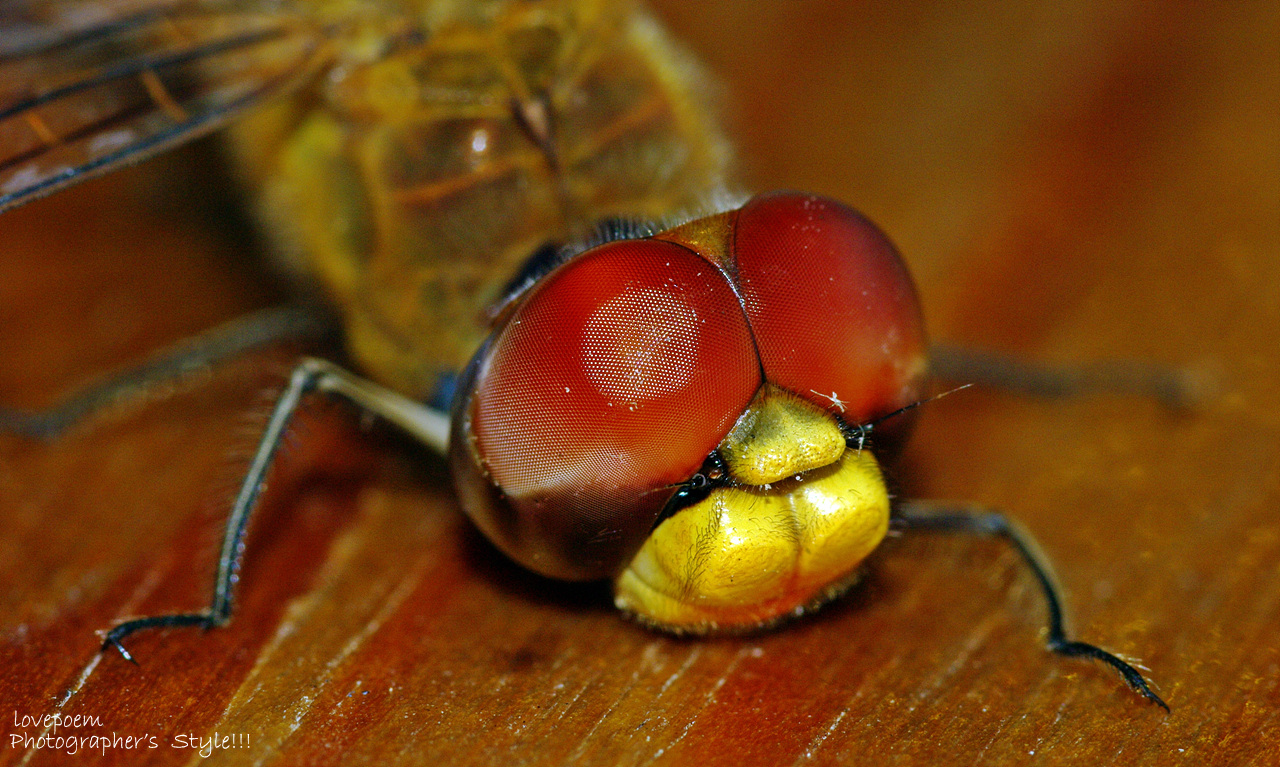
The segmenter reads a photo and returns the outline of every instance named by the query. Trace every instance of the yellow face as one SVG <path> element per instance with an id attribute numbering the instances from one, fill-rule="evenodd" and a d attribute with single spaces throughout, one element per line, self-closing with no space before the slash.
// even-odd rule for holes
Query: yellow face
<path id="1" fill-rule="evenodd" d="M 731 483 L 661 521 L 615 584 L 615 605 L 645 623 L 682 634 L 762 627 L 818 606 L 841 593 L 856 580 L 858 564 L 882 541 L 889 525 L 889 498 L 877 461 L 869 450 L 850 448 L 833 416 L 802 399 L 765 388 L 719 447 Z"/>

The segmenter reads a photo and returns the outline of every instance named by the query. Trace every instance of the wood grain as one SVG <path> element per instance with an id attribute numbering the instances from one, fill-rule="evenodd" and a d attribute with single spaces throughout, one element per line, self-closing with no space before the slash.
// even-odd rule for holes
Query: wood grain
<path id="1" fill-rule="evenodd" d="M 1280 219 L 1280 9 L 1274 3 L 1084 2 L 1056 3 L 663 3 L 657 12 L 725 82 L 726 106 L 753 186 L 807 188 L 859 205 L 895 237 L 916 272 L 934 336 L 1052 361 L 1139 358 L 1214 372 L 1219 392 L 1190 413 L 1119 397 L 1044 403 L 993 393 L 966 393 L 932 405 L 893 478 L 909 495 L 973 500 L 1008 510 L 1035 533 L 1058 567 L 1078 636 L 1146 661 L 1173 714 L 1143 703 L 1103 667 L 1055 658 L 1040 648 L 1043 607 L 1030 575 L 996 542 L 924 537 L 893 540 L 878 553 L 861 588 L 812 618 L 761 636 L 691 641 L 654 635 L 615 616 L 604 587 L 559 585 L 528 575 L 504 560 L 459 517 L 441 466 L 423 452 L 324 407 L 299 430 L 251 535 L 236 618 L 228 629 L 140 633 L 130 644 L 142 666 L 98 653 L 95 632 L 126 616 L 200 606 L 207 593 L 220 522 L 256 428 L 295 352 L 276 349 L 221 368 L 165 397 L 115 409 L 50 445 L 0 436 L 0 714 L 4 719 L 0 764 L 179 764 L 199 759 L 184 737 L 235 736 L 212 762 L 274 764 L 1266 764 L 1280 760 Z M 218 231 L 188 212 L 170 162 L 98 182 L 0 217 L 0 403 L 35 408 L 120 365 L 277 297 L 240 233 Z M 73 755 L 12 740 L 42 731 L 20 720 L 55 713 L 93 717 L 56 735 L 143 737 L 143 748 L 115 744 Z"/>

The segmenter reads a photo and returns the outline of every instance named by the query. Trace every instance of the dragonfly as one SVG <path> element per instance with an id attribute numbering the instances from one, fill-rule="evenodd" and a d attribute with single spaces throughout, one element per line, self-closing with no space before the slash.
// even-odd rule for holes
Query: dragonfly
<path id="1" fill-rule="evenodd" d="M 834 200 L 789 191 L 748 197 L 732 190 L 731 152 L 713 115 L 700 69 L 639 4 L 598 0 L 42 0 L 6 5 L 0 23 L 0 212 L 216 131 L 282 266 L 319 286 L 337 313 L 353 371 L 316 357 L 299 362 L 277 403 L 227 519 L 210 606 L 203 611 L 130 619 L 107 632 L 103 646 L 132 659 L 122 640 L 150 627 L 220 626 L 230 621 L 246 529 L 291 418 L 316 394 L 333 396 L 392 423 L 446 457 L 463 510 L 498 548 L 529 570 L 564 580 L 612 579 L 617 607 L 655 629 L 690 635 L 760 629 L 817 609 L 857 583 L 861 563 L 892 529 L 963 532 L 1007 539 L 1034 573 L 1049 606 L 1048 649 L 1106 663 L 1146 699 L 1168 709 L 1136 667 L 1098 646 L 1068 638 L 1050 565 L 1028 534 L 1002 513 L 962 505 L 890 500 L 878 461 L 899 446 L 927 393 L 931 359 L 912 278 L 889 238 L 861 214 Z M 289 310 L 249 318 L 44 414 L 3 413 L 6 428 L 47 437 L 119 394 L 224 359 L 298 330 L 306 321 Z"/>

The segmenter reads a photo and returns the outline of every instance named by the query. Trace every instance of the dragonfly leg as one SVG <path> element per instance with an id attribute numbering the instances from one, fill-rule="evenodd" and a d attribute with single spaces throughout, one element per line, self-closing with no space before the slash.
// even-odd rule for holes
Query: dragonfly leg
<path id="1" fill-rule="evenodd" d="M 1066 634 L 1061 592 L 1053 575 L 1049 561 L 1030 534 L 1002 513 L 968 505 L 938 503 L 923 501 L 902 501 L 896 505 L 891 523 L 895 529 L 955 533 L 977 536 L 1002 538 L 1012 545 L 1035 576 L 1042 590 L 1048 609 L 1048 632 L 1046 642 L 1048 649 L 1063 656 L 1093 658 L 1116 669 L 1133 690 L 1168 711 L 1169 707 L 1152 689 L 1149 683 L 1135 667 L 1113 654 L 1094 645 L 1070 639 Z"/>
<path id="2" fill-rule="evenodd" d="M 442 455 L 447 451 L 449 423 L 447 415 L 357 376 L 326 360 L 307 358 L 295 368 L 285 389 L 276 403 L 228 517 L 220 550 L 212 597 L 209 607 L 201 612 L 142 617 L 122 622 L 105 633 L 102 650 L 114 647 L 128 660 L 136 662 L 121 642 L 124 638 L 141 629 L 186 626 L 209 628 L 225 625 L 230 619 L 237 576 L 244 553 L 243 541 L 250 517 L 264 488 L 267 475 L 285 435 L 289 423 L 309 395 L 321 393 L 345 399 L 365 411 L 388 420 Z"/>
<path id="3" fill-rule="evenodd" d="M 249 351 L 283 341 L 317 338 L 332 332 L 332 323 L 316 311 L 296 306 L 286 306 L 267 309 L 237 319 L 182 342 L 133 367 L 89 386 L 44 411 L 27 411 L 0 407 L 0 432 L 14 433 L 49 442 L 93 414 L 122 401 L 140 398 L 160 387 L 182 381 L 197 372 L 239 356 Z"/>
<path id="4" fill-rule="evenodd" d="M 1047 398 L 1060 398 L 1099 394 L 1113 394 L 1149 397 L 1172 409 L 1183 409 L 1195 406 L 1212 394 L 1213 382 L 1206 373 L 1145 362 L 1120 360 L 1074 365 L 1051 365 L 1035 363 L 987 351 L 947 344 L 934 344 L 930 350 L 931 367 L 938 378 L 959 383 L 975 383 L 1000 390 Z"/>

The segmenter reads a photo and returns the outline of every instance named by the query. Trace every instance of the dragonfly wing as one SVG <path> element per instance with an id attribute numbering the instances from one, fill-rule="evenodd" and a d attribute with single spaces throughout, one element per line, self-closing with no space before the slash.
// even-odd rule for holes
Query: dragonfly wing
<path id="1" fill-rule="evenodd" d="M 313 19 L 258 0 L 175 2 L 171 0 L 94 0 L 90 2 L 42 2 L 0 6 L 0 212 L 132 162 L 136 162 L 213 130 L 243 111 L 301 85 L 329 58 L 325 33 Z"/>

